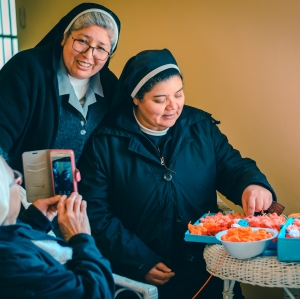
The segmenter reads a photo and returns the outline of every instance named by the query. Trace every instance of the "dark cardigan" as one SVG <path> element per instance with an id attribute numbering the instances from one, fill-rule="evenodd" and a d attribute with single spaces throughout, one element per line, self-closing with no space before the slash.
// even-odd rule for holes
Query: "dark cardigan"
<path id="1" fill-rule="evenodd" d="M 59 39 L 56 40 L 44 46 L 23 51 L 17 54 L 8 61 L 0 71 L 0 146 L 9 156 L 9 162 L 11 167 L 18 170 L 22 170 L 22 153 L 26 151 L 31 151 L 52 148 L 58 131 L 59 122 L 59 100 L 57 74 L 58 65 L 62 50 Z M 105 97 L 101 99 L 105 111 L 112 106 L 112 98 L 117 82 L 117 78 L 108 68 L 108 62 L 100 72 L 101 81 Z M 103 115 L 99 117 L 99 123 L 102 121 Z"/>

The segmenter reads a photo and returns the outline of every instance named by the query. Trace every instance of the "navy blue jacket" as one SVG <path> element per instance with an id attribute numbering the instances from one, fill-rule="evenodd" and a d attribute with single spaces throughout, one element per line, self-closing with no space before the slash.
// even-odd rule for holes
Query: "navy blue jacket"
<path id="1" fill-rule="evenodd" d="M 111 125 L 100 129 L 90 142 L 79 166 L 82 176 L 79 191 L 87 201 L 87 207 L 93 235 L 100 250 L 111 261 L 113 271 L 131 277 L 139 275 L 141 279 L 157 262 L 161 261 L 171 268 L 175 259 L 187 256 L 194 243 L 186 243 L 183 238 L 189 222 L 193 223 L 206 212 L 217 212 L 216 190 L 221 193 L 237 205 L 241 205 L 242 192 L 249 184 L 259 184 L 270 190 L 275 201 L 276 196 L 265 176 L 258 168 L 253 160 L 241 157 L 240 153 L 230 145 L 226 136 L 222 134 L 211 115 L 201 110 L 185 105 L 181 115 L 173 127 L 169 129 L 164 149 L 160 152 L 140 130 L 130 106 L 122 109 L 118 115 L 111 119 Z M 166 167 L 161 162 L 161 155 L 165 157 Z M 197 256 L 202 256 L 201 251 Z"/>
<path id="2" fill-rule="evenodd" d="M 18 222 L 16 225 L 0 226 L 0 298 L 53 298 L 69 298 L 73 299 L 78 298 L 114 298 L 114 282 L 109 262 L 101 254 L 95 245 L 93 237 L 87 234 L 78 234 L 72 237 L 68 243 L 60 239 L 51 236 L 41 231 L 36 230 L 24 223 Z M 63 246 L 68 246 L 73 248 L 73 258 L 64 265 L 61 264 L 46 252 L 31 242 L 31 240 L 55 240 Z M 47 230 L 51 229 L 51 223 L 34 206 L 30 206 L 21 216 L 21 219 L 28 222 L 37 228 Z"/>

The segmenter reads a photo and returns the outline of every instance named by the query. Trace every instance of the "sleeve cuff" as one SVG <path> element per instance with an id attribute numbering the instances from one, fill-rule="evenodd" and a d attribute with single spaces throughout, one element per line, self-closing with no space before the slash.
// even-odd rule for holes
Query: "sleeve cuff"
<path id="1" fill-rule="evenodd" d="M 72 236 L 68 242 L 69 246 L 76 245 L 74 244 L 85 242 L 83 243 L 89 242 L 95 244 L 94 238 L 90 235 L 85 233 L 79 233 L 81 234 L 77 234 L 73 236 Z"/>
<path id="2" fill-rule="evenodd" d="M 47 218 L 40 210 L 33 205 L 31 205 L 24 211 L 23 211 L 19 217 L 20 220 L 25 223 L 29 225 L 34 229 L 40 230 L 41 231 L 48 232 L 53 229 L 52 228 L 51 222 Z"/>

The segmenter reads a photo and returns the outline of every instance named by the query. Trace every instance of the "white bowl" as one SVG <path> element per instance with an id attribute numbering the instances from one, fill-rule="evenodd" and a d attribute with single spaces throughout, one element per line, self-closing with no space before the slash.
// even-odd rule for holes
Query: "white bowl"
<path id="1" fill-rule="evenodd" d="M 277 230 L 272 229 L 268 228 L 252 228 L 253 231 L 256 231 L 260 229 L 264 229 L 269 232 L 272 233 L 272 237 L 263 240 L 250 242 L 235 242 L 223 241 L 220 237 L 228 232 L 228 230 L 222 231 L 216 234 L 216 239 L 220 241 L 228 253 L 229 254 L 233 257 L 240 259 L 246 259 L 254 257 L 259 255 L 267 249 L 272 239 L 276 238 L 278 234 Z"/>

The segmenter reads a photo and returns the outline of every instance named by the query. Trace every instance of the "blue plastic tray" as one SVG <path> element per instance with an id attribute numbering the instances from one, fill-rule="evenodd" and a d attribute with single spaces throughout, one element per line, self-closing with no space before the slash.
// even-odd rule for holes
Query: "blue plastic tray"
<path id="1" fill-rule="evenodd" d="M 295 218 L 289 218 L 281 229 L 278 236 L 278 246 L 277 253 L 279 262 L 280 261 L 300 261 L 300 250 L 299 252 L 300 246 L 300 238 L 287 238 L 285 237 L 286 233 L 286 228 L 293 223 L 294 219 Z"/>
<path id="2" fill-rule="evenodd" d="M 187 242 L 197 242 L 211 244 L 221 244 L 221 242 L 214 237 L 216 236 L 203 236 L 192 234 L 191 234 L 188 229 L 185 233 L 185 235 L 184 240 Z M 263 254 L 264 255 L 269 255 L 269 256 L 273 255 L 277 255 L 277 242 L 271 242 L 268 248 Z M 206 214 L 204 215 L 200 218 L 198 219 L 204 218 L 207 216 L 211 216 L 217 214 L 215 213 L 209 213 L 211 214 Z M 200 221 L 198 220 L 192 225 L 196 225 L 199 224 Z M 299 241 L 300 243 L 300 238 Z"/>
<path id="3" fill-rule="evenodd" d="M 212 244 L 221 244 L 221 242 L 217 240 L 214 236 L 203 236 L 192 234 L 191 234 L 188 229 L 185 234 L 184 240 L 187 242 L 196 242 Z M 196 225 L 200 223 L 200 221 L 199 221 L 201 218 L 205 218 L 207 216 L 212 216 L 216 214 L 217 213 L 211 213 L 207 214 L 204 214 L 199 220 L 192 225 Z"/>

